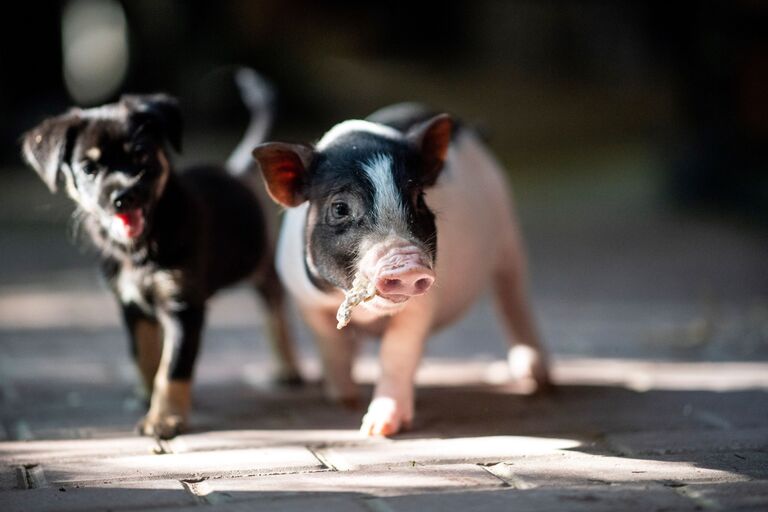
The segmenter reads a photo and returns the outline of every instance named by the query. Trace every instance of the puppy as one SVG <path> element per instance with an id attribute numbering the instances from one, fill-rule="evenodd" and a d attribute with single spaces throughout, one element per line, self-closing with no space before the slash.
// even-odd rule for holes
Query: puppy
<path id="1" fill-rule="evenodd" d="M 129 337 L 131 351 L 149 398 L 149 410 L 138 426 L 139 433 L 167 439 L 180 433 L 186 426 L 191 401 L 190 386 L 204 322 L 206 301 L 219 289 L 249 278 L 266 303 L 282 382 L 297 383 L 300 379 L 284 312 L 283 295 L 272 261 L 273 250 L 265 218 L 254 191 L 232 174 L 246 175 L 246 169 L 198 166 L 177 174 L 173 169 L 170 149 L 181 150 L 182 123 L 178 103 L 166 94 L 122 96 L 119 102 L 89 109 L 73 109 L 64 114 L 46 120 L 23 136 L 23 156 L 53 193 L 62 180 L 68 195 L 74 201 L 85 232 L 102 256 L 102 270 L 120 306 Z M 239 148 L 259 143 L 270 125 L 269 91 L 254 72 L 243 69 L 237 78 L 252 115 L 251 125 Z M 233 155 L 232 165 L 245 159 Z"/>

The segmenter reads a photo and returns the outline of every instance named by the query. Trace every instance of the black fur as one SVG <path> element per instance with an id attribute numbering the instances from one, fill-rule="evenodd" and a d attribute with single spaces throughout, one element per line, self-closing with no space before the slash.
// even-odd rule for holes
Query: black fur
<path id="1" fill-rule="evenodd" d="M 47 120 L 26 135 L 23 142 L 25 158 L 53 190 L 60 176 L 67 182 L 67 190 L 79 207 L 81 221 L 92 242 L 102 254 L 102 270 L 121 307 L 131 343 L 131 353 L 138 358 L 140 325 L 143 321 L 165 334 L 163 345 L 173 344 L 167 374 L 157 376 L 163 381 L 189 381 L 192 376 L 204 322 L 206 301 L 218 290 L 250 276 L 262 275 L 257 287 L 265 298 L 277 322 L 282 321 L 282 292 L 271 264 L 271 250 L 265 221 L 254 191 L 219 167 L 201 166 L 176 173 L 171 168 L 169 146 L 179 149 L 181 142 L 181 118 L 175 100 L 163 95 L 124 97 L 119 103 L 89 110 L 74 109 L 67 114 Z M 138 236 L 118 240 L 111 230 L 117 216 L 125 212 L 140 211 L 144 226 Z M 157 435 L 168 437 L 177 433 L 160 431 Z M 144 376 L 150 392 L 153 380 Z M 177 335 L 169 343 L 169 332 Z"/>
<path id="2" fill-rule="evenodd" d="M 435 215 L 425 204 L 423 195 L 424 189 L 421 155 L 416 147 L 404 140 L 393 140 L 371 133 L 362 131 L 345 134 L 327 148 L 316 153 L 310 168 L 306 194 L 310 201 L 317 220 L 310 228 L 308 249 L 318 273 L 311 273 L 314 282 L 322 287 L 325 282 L 346 289 L 350 288 L 354 275 L 354 262 L 362 239 L 380 226 L 373 209 L 374 197 L 373 186 L 362 167 L 369 159 L 378 154 L 389 156 L 393 161 L 392 169 L 393 179 L 407 217 L 407 222 L 412 238 L 426 249 L 433 261 L 437 257 Z M 338 201 L 348 205 L 352 214 L 345 222 L 333 222 L 333 207 Z M 399 126 L 410 128 L 402 123 L 393 123 L 392 127 Z M 418 118 L 417 124 L 425 119 Z"/>

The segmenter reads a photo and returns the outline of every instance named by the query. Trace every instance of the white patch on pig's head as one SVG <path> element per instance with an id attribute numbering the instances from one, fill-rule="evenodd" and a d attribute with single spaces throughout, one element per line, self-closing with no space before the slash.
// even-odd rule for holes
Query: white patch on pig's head
<path id="1" fill-rule="evenodd" d="M 382 227 L 388 232 L 393 231 L 404 236 L 410 233 L 407 223 L 407 213 L 404 208 L 402 195 L 395 183 L 392 166 L 393 162 L 392 157 L 381 153 L 376 153 L 361 166 L 372 186 L 374 194 L 374 203 L 373 207 L 377 225 Z"/>
<path id="2" fill-rule="evenodd" d="M 316 145 L 317 151 L 322 151 L 331 145 L 337 142 L 345 136 L 357 132 L 363 132 L 382 137 L 391 140 L 402 140 L 404 137 L 402 133 L 395 129 L 384 125 L 363 120 L 347 120 L 336 125 L 326 132 Z"/>

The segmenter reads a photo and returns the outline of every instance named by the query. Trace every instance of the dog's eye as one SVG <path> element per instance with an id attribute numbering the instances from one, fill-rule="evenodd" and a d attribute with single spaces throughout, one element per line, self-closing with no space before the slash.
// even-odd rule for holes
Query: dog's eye
<path id="1" fill-rule="evenodd" d="M 132 147 L 132 153 L 134 161 L 139 164 L 145 164 L 149 163 L 151 156 L 147 147 L 139 145 Z"/>
<path id="2" fill-rule="evenodd" d="M 347 218 L 350 214 L 350 208 L 348 204 L 344 202 L 340 201 L 336 201 L 331 204 L 331 215 L 333 219 L 337 220 L 341 220 Z"/>
<path id="3" fill-rule="evenodd" d="M 82 162 L 81 163 L 81 168 L 83 172 L 87 175 L 92 176 L 98 172 L 98 166 L 92 161 L 87 160 Z"/>

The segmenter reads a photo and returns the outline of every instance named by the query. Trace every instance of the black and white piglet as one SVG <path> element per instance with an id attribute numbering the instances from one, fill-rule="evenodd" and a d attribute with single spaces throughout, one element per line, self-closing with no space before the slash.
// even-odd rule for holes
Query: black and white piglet
<path id="1" fill-rule="evenodd" d="M 324 364 L 326 393 L 333 399 L 355 403 L 358 392 L 350 374 L 358 338 L 361 334 L 381 335 L 380 376 L 361 429 L 366 435 L 392 435 L 411 424 L 414 417 L 414 378 L 426 340 L 432 332 L 458 319 L 488 285 L 492 286 L 509 330 L 510 364 L 516 375 L 533 378 L 540 387 L 549 385 L 547 358 L 538 337 L 526 296 L 526 273 L 523 246 L 502 168 L 471 130 L 455 125 L 448 114 L 436 115 L 416 104 L 401 104 L 382 109 L 365 119 L 341 122 L 326 133 L 314 147 L 281 143 L 266 143 L 255 147 L 253 154 L 259 163 L 272 199 L 289 208 L 285 214 L 277 250 L 277 270 L 316 337 Z M 350 328 L 336 330 L 336 311 L 357 275 L 375 284 L 376 296 L 353 311 Z"/>

